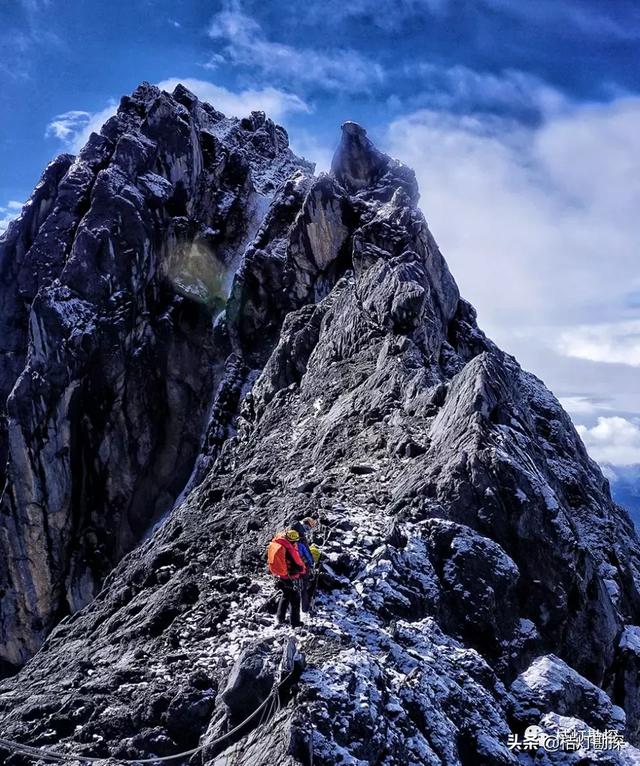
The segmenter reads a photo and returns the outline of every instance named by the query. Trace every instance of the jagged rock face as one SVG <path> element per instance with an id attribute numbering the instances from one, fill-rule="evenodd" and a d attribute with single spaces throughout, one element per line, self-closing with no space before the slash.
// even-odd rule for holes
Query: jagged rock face
<path id="1" fill-rule="evenodd" d="M 238 269 L 224 314 L 214 328 L 231 352 L 219 382 L 192 488 L 163 526 L 116 567 L 93 602 L 60 624 L 30 663 L 0 691 L 0 716 L 5 736 L 89 754 L 125 758 L 170 754 L 203 744 L 194 762 L 211 765 L 284 763 L 479 766 L 531 763 L 530 754 L 510 751 L 506 739 L 533 724 L 549 729 L 572 720 L 576 726 L 611 725 L 637 743 L 639 706 L 637 693 L 640 545 L 627 514 L 611 501 L 607 483 L 587 455 L 567 415 L 543 385 L 485 337 L 457 287 L 419 209 L 414 174 L 372 147 L 361 127 L 347 124 L 329 176 L 314 179 L 299 170 L 282 182 Z M 264 566 L 264 545 L 291 515 L 322 514 L 325 567 L 314 630 L 299 639 L 307 663 L 295 697 L 266 716 L 242 740 L 219 752 L 215 743 L 250 705 L 249 684 L 257 702 L 266 696 L 283 638 L 262 607 L 273 591 Z M 550 752 L 545 764 L 574 763 Z M 71 691 L 74 703 L 60 707 Z M 640 757 L 631 747 L 623 758 Z"/>
<path id="2" fill-rule="evenodd" d="M 116 561 L 139 541 L 152 520 L 169 510 L 188 479 L 201 446 L 209 407 L 230 347 L 223 331 L 213 332 L 213 317 L 223 307 L 233 266 L 258 227 L 278 185 L 296 169 L 309 175 L 309 167 L 290 153 L 285 132 L 256 112 L 248 121 L 229 120 L 179 86 L 172 96 L 146 85 L 121 102 L 120 110 L 75 158 L 63 155 L 48 167 L 19 221 L 11 227 L 0 248 L 0 408 L 3 418 L 0 447 L 3 476 L 2 524 L 0 655 L 6 664 L 18 665 L 33 653 L 57 619 L 89 602 Z"/>

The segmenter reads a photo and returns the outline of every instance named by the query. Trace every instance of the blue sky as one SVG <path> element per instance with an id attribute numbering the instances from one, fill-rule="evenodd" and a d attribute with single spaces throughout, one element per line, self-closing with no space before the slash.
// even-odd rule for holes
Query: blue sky
<path id="1" fill-rule="evenodd" d="M 564 400 L 594 457 L 619 464 L 640 463 L 640 270 L 636 267 L 640 234 L 640 5 L 629 0 L 468 0 L 328 0 L 297 3 L 232 0 L 228 2 L 84 0 L 6 0 L 0 6 L 0 220 L 8 221 L 28 197 L 44 165 L 59 151 L 74 150 L 112 112 L 119 97 L 144 80 L 168 86 L 181 79 L 228 114 L 263 108 L 288 128 L 294 148 L 326 168 L 342 120 L 359 120 L 381 147 L 414 167 L 421 183 L 423 210 L 464 293 L 477 306 L 482 327 L 538 375 Z"/>

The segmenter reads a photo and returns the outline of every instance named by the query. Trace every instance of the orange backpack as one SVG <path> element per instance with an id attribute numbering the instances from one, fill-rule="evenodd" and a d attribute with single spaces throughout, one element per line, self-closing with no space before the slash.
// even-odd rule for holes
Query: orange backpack
<path id="1" fill-rule="evenodd" d="M 267 549 L 267 559 L 269 571 L 274 575 L 282 578 L 293 579 L 297 579 L 306 573 L 307 569 L 295 545 L 286 538 L 282 533 L 274 537 Z M 290 574 L 287 558 L 288 553 L 291 557 L 295 570 L 294 574 Z"/>
<path id="2" fill-rule="evenodd" d="M 270 573 L 279 577 L 287 577 L 289 573 L 287 563 L 286 556 L 287 550 L 282 540 L 276 537 L 269 543 L 267 550 L 267 562 Z"/>

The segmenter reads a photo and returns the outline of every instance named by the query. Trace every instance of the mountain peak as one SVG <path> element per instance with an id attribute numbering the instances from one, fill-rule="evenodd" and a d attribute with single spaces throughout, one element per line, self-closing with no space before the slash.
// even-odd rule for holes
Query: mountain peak
<path id="1" fill-rule="evenodd" d="M 355 191 L 372 185 L 383 175 L 390 162 L 390 158 L 378 151 L 368 137 L 365 129 L 355 122 L 348 121 L 343 124 L 341 140 L 334 154 L 331 165 L 331 170 L 338 181 L 351 191 Z"/>
<path id="2" fill-rule="evenodd" d="M 199 763 L 334 765 L 339 762 L 452 766 L 514 766 L 522 762 L 506 743 L 532 725 L 549 734 L 560 724 L 612 728 L 634 744 L 640 742 L 640 541 L 555 396 L 485 336 L 458 288 L 420 210 L 414 172 L 377 150 L 360 125 L 345 122 L 330 173 L 318 177 L 289 150 L 284 131 L 258 112 L 242 120 L 224 116 L 181 89 L 169 95 L 143 84 L 80 155 L 49 167 L 26 213 L 0 245 L 0 455 L 5 489 L 0 501 L 0 652 L 8 678 L 0 691 L 2 737 L 82 756 L 140 759 L 198 749 Z M 265 569 L 264 549 L 276 532 L 304 516 L 318 517 L 322 564 L 313 630 L 297 636 L 297 685 L 277 686 L 279 662 L 294 646 L 270 620 L 275 585 Z"/>

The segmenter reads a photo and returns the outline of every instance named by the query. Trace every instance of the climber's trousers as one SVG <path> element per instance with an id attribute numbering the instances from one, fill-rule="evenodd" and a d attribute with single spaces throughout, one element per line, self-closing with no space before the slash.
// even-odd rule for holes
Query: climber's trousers
<path id="1" fill-rule="evenodd" d="M 301 608 L 303 613 L 310 613 L 313 600 L 317 584 L 317 578 L 313 573 L 300 579 L 301 589 Z"/>
<path id="2" fill-rule="evenodd" d="M 286 619 L 288 609 L 290 609 L 290 622 L 293 627 L 301 626 L 300 613 L 300 594 L 295 581 L 281 579 L 276 583 L 276 587 L 281 593 L 277 609 L 277 618 L 279 623 L 284 623 Z"/>

